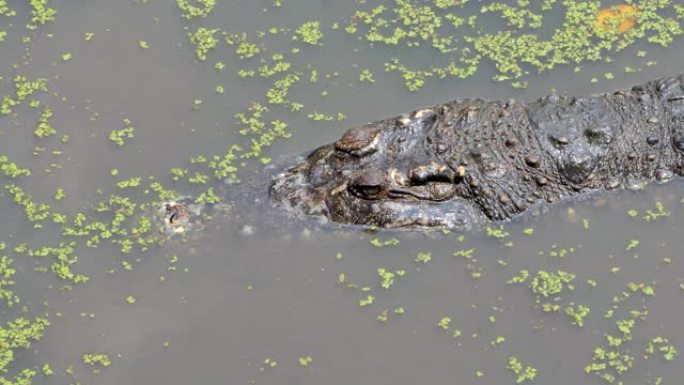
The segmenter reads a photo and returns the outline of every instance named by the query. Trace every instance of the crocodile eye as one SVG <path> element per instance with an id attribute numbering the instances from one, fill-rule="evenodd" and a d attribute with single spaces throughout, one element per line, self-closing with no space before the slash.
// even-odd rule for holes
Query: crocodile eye
<path id="1" fill-rule="evenodd" d="M 366 170 L 355 178 L 349 187 L 351 193 L 359 197 L 367 199 L 375 199 L 380 197 L 385 190 L 387 183 L 387 181 L 384 173 L 377 169 L 369 169 L 371 170 Z"/>
<path id="2" fill-rule="evenodd" d="M 380 193 L 382 190 L 381 186 L 357 185 L 353 185 L 351 188 L 352 193 L 357 196 L 363 198 L 367 199 L 371 199 L 378 198 Z"/>

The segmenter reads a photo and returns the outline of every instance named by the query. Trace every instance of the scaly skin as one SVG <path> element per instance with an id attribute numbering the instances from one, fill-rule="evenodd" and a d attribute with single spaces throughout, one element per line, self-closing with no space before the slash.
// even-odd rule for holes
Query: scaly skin
<path id="1" fill-rule="evenodd" d="M 553 95 L 531 102 L 462 99 L 352 128 L 339 141 L 317 148 L 301 162 L 278 175 L 270 188 L 271 197 L 277 204 L 294 213 L 312 215 L 342 223 L 386 227 L 423 226 L 442 226 L 465 229 L 485 222 L 507 220 L 545 202 L 551 203 L 576 195 L 628 186 L 654 179 L 664 181 L 684 173 L 684 75 L 652 81 L 625 91 L 587 97 L 562 97 Z"/>

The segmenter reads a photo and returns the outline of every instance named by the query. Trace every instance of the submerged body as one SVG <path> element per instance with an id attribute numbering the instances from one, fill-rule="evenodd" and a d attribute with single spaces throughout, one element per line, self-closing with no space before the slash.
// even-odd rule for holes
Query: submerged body
<path id="1" fill-rule="evenodd" d="M 314 150 L 301 162 L 279 174 L 271 186 L 270 193 L 275 203 L 294 213 L 311 215 L 341 223 L 385 227 L 424 226 L 446 226 L 452 228 L 470 228 L 483 222 L 508 220 L 546 202 L 551 203 L 573 196 L 632 185 L 654 179 L 665 182 L 675 175 L 684 175 L 684 75 L 660 79 L 610 94 L 581 97 L 548 96 L 532 102 L 461 99 L 353 128 L 337 141 Z"/>

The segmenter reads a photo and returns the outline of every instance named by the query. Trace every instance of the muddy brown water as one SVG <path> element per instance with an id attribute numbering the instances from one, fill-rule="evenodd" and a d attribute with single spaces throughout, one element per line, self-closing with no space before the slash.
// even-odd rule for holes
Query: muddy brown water
<path id="1" fill-rule="evenodd" d="M 238 214 L 215 218 L 201 238 L 185 242 L 175 239 L 148 252 L 123 255 L 110 246 L 81 250 L 74 269 L 92 278 L 66 292 L 53 274 L 34 271 L 45 263 L 22 255 L 13 256 L 20 273 L 15 289 L 31 311 L 50 314 L 52 324 L 43 339 L 17 357 L 16 367 L 51 365 L 56 375 L 36 377 L 35 384 L 156 384 L 513 384 L 517 378 L 506 367 L 510 356 L 538 370 L 536 384 L 597 384 L 603 380 L 584 372 L 596 347 L 606 347 L 605 334 L 619 335 L 615 322 L 629 317 L 629 311 L 648 309 L 648 315 L 638 321 L 620 351 L 634 356 L 633 368 L 620 377 L 627 384 L 677 384 L 684 372 L 680 355 L 669 363 L 659 353 L 644 359 L 647 342 L 660 335 L 678 349 L 684 348 L 682 229 L 684 225 L 684 180 L 648 187 L 643 191 L 623 191 L 554 206 L 543 215 L 506 224 L 507 238 L 497 239 L 481 231 L 467 234 L 405 231 L 366 232 L 350 228 L 322 229 L 313 224 Z M 39 201 L 49 201 L 57 186 L 65 190 L 68 198 L 52 206 L 68 212 L 85 210 L 99 200 L 98 188 L 111 191 L 114 181 L 134 176 L 165 176 L 171 167 L 183 167 L 190 155 L 223 153 L 228 145 L 245 141 L 236 131 L 234 114 L 262 96 L 268 83 L 257 79 L 243 80 L 234 75 L 239 68 L 250 67 L 236 59 L 223 44 L 205 62 L 197 63 L 187 38 L 188 30 L 203 26 L 253 34 L 273 26 L 293 28 L 308 20 L 320 20 L 323 25 L 344 21 L 352 2 L 286 1 L 281 9 L 264 2 L 221 1 L 209 18 L 185 23 L 173 1 L 99 1 L 54 1 L 58 21 L 40 28 L 27 49 L 22 41 L 26 8 L 10 23 L 2 19 L 9 38 L 0 44 L 1 94 L 10 94 L 14 74 L 49 77 L 54 128 L 71 137 L 60 156 L 50 156 L 51 147 L 36 157 L 30 148 L 41 144 L 31 134 L 38 115 L 23 105 L 14 117 L 0 117 L 0 153 L 35 172 L 21 184 Z M 613 56 L 612 64 L 586 64 L 579 75 L 570 67 L 531 77 L 528 89 L 518 90 L 490 80 L 493 71 L 486 66 L 469 80 L 432 81 L 418 93 L 407 92 L 397 75 L 381 70 L 390 55 L 409 51 L 374 48 L 326 28 L 322 47 L 305 47 L 294 60 L 298 68 L 317 68 L 322 79 L 317 83 L 301 82 L 292 95 L 309 109 L 347 115 L 342 122 L 312 122 L 304 113 L 275 115 L 288 123 L 293 138 L 278 141 L 265 153 L 277 163 L 337 138 L 350 126 L 460 97 L 532 99 L 556 89 L 561 95 L 605 92 L 682 71 L 684 40 L 678 39 L 667 49 L 641 44 Z M 566 271 L 576 275 L 574 288 L 544 302 L 591 308 L 582 328 L 562 313 L 544 312 L 527 284 L 506 284 L 522 270 Z M 61 239 L 53 230 L 34 231 L 6 192 L 0 199 L 0 235 L 10 246 L 24 242 L 37 246 Z M 106 135 L 128 117 L 136 128 L 135 137 L 122 148 L 110 145 Z M 85 352 L 106 352 L 114 362 L 96 375 L 80 361 Z M 631 282 L 654 286 L 655 297 L 636 293 L 620 303 L 612 318 L 604 317 Z M 406 271 L 389 289 L 382 288 L 378 268 Z M 649 222 L 641 218 L 660 201 L 671 214 Z M 377 81 L 372 85 L 358 84 L 358 72 L 371 67 Z M 398 245 L 379 248 L 370 244 L 373 238 L 400 240 Z M 254 201 L 240 199 L 237 212 L 248 212 Z M 431 260 L 425 264 L 414 261 L 419 253 L 430 253 Z M 623 74 L 626 64 L 644 69 L 636 74 Z M 121 269 L 121 260 L 135 262 L 132 272 Z M 437 325 L 444 316 L 452 319 L 446 331 Z M 375 298 L 371 306 L 358 306 L 369 294 Z M 635 57 L 638 49 L 649 51 L 647 60 Z M 299 366 L 299 357 L 312 357 L 309 366 Z M 452 254 L 473 249 L 470 259 Z M 227 66 L 222 72 L 212 68 L 220 60 Z M 226 87 L 226 94 L 215 94 L 217 84 Z M 84 42 L 85 32 L 94 32 L 92 41 Z M 609 70 L 615 74 L 613 81 L 602 78 Z M 150 48 L 141 50 L 137 41 L 145 40 Z M 195 99 L 203 100 L 198 110 L 191 108 Z M 326 80 L 324 74 L 338 71 L 338 76 Z M 67 51 L 73 55 L 68 62 L 60 58 Z M 135 296 L 135 304 L 125 303 L 126 296 Z M 377 320 L 388 309 L 387 323 Z M 431 63 L 428 54 L 415 62 Z M 75 376 L 63 373 L 74 364 Z M 626 250 L 633 239 L 640 244 Z"/>

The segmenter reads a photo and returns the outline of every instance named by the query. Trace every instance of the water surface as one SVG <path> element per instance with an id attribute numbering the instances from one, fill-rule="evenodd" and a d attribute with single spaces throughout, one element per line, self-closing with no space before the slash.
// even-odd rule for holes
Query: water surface
<path id="1" fill-rule="evenodd" d="M 543 215 L 506 223 L 502 239 L 480 232 L 365 231 L 347 228 L 321 228 L 312 223 L 265 216 L 251 206 L 267 204 L 242 196 L 229 214 L 216 216 L 199 237 L 175 237 L 161 247 L 124 254 L 108 243 L 94 249 L 80 245 L 74 270 L 91 278 L 68 291 L 49 269 L 50 259 L 30 257 L 10 250 L 22 242 L 36 248 L 62 241 L 58 226 L 35 230 L 6 191 L 0 202 L 0 234 L 19 270 L 16 287 L 30 315 L 48 314 L 52 324 L 42 339 L 16 357 L 16 369 L 51 364 L 54 376 L 37 375 L 33 382 L 44 384 L 246 384 L 362 384 L 515 383 L 516 377 L 508 368 L 510 356 L 537 370 L 536 383 L 561 385 L 604 381 L 585 371 L 597 346 L 610 351 L 605 335 L 624 337 L 617 350 L 634 358 L 630 369 L 616 379 L 627 384 L 675 384 L 684 373 L 678 354 L 671 363 L 660 354 L 645 351 L 656 336 L 667 338 L 660 346 L 679 346 L 684 341 L 681 242 L 683 183 L 678 180 L 639 191 L 623 191 L 554 206 Z M 189 156 L 223 154 L 231 144 L 250 145 L 239 132 L 234 115 L 262 97 L 271 80 L 237 77 L 239 68 L 257 68 L 260 63 L 240 61 L 223 42 L 201 63 L 195 57 L 187 33 L 200 26 L 253 36 L 274 26 L 293 29 L 309 20 L 318 20 L 325 26 L 346 21 L 357 3 L 327 1 L 288 1 L 279 9 L 266 2 L 221 1 L 206 19 L 183 20 L 174 1 L 102 1 L 84 2 L 54 1 L 58 19 L 31 33 L 24 28 L 28 7 L 15 5 L 19 15 L 2 25 L 9 35 L 0 46 L 1 94 L 11 94 L 13 76 L 48 77 L 50 92 L 39 97 L 55 111 L 51 121 L 59 136 L 44 141 L 31 135 L 40 113 L 24 104 L 12 116 L 0 117 L 0 152 L 34 173 L 18 183 L 36 199 L 70 215 L 91 209 L 103 196 L 119 191 L 114 182 L 137 176 L 171 183 L 168 169 L 187 166 Z M 471 79 L 432 81 L 420 92 L 408 92 L 397 74 L 383 74 L 384 63 L 393 55 L 409 56 L 413 50 L 370 45 L 324 26 L 323 47 L 300 46 L 301 53 L 290 58 L 304 79 L 290 94 L 307 108 L 292 114 L 274 108 L 268 119 L 283 119 L 293 137 L 277 141 L 263 154 L 276 163 L 338 138 L 348 127 L 460 97 L 531 99 L 555 91 L 566 95 L 606 92 L 681 71 L 684 43 L 680 38 L 667 49 L 641 42 L 612 56 L 612 63 L 586 63 L 578 74 L 572 65 L 530 77 L 527 90 L 491 81 L 494 69 L 487 62 Z M 529 284 L 539 271 L 574 273 L 573 288 L 546 297 L 534 293 Z M 240 187 L 213 182 L 219 192 L 229 195 L 238 190 L 263 199 L 263 192 L 255 191 L 265 174 L 257 161 L 240 166 L 246 183 Z M 123 128 L 123 118 L 135 125 L 135 136 L 120 148 L 108 140 L 109 131 Z M 80 358 L 86 352 L 107 353 L 113 363 L 96 374 Z M 313 111 L 347 115 L 343 121 L 317 122 L 305 116 Z M 591 309 L 580 327 L 564 311 L 581 305 Z M 634 318 L 634 311 L 642 312 L 628 337 L 622 336 L 615 322 Z M 383 289 L 378 268 L 396 273 L 392 286 Z M 291 42 L 268 45 L 268 53 L 289 53 Z M 359 83 L 359 71 L 372 68 L 376 83 Z M 413 63 L 430 63 L 435 59 L 427 48 Z M 649 220 L 647 210 L 654 210 L 661 201 L 665 215 Z M 524 283 L 506 283 L 523 270 L 531 274 Z M 177 190 L 197 195 L 204 187 L 182 185 Z M 372 246 L 372 240 L 399 240 L 398 245 Z M 56 187 L 64 189 L 68 199 L 53 202 Z M 21 310 L 13 307 L 2 314 L 10 319 Z M 545 312 L 542 304 L 558 305 L 561 310 Z M 637 73 L 624 73 L 625 65 L 642 69 Z M 309 81 L 312 69 L 318 70 L 318 82 Z M 374 299 L 371 305 L 359 306 L 370 294 Z M 649 51 L 646 59 L 635 56 L 640 49 Z M 307 367 L 299 364 L 302 357 L 312 357 Z M 218 61 L 227 66 L 220 72 L 213 67 Z M 58 138 L 66 134 L 70 140 L 62 145 Z M 415 261 L 429 252 L 429 262 Z M 32 36 L 29 44 L 22 43 L 21 36 Z M 153 199 L 142 191 L 141 202 Z"/>

